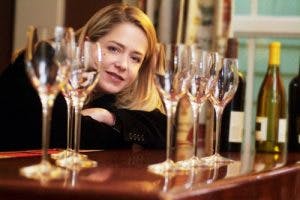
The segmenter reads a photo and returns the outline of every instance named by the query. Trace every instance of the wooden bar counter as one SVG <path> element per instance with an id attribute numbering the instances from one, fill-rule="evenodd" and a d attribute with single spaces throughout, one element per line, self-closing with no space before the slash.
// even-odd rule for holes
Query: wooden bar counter
<path id="1" fill-rule="evenodd" d="M 96 151 L 87 153 L 90 158 L 95 160 L 99 163 L 97 167 L 76 172 L 71 170 L 69 176 L 62 180 L 58 180 L 47 182 L 41 182 L 25 178 L 19 175 L 19 170 L 21 167 L 34 164 L 40 162 L 40 155 L 34 151 L 6 153 L 0 153 L 0 200 L 20 199 L 24 200 L 29 199 L 56 199 L 54 200 L 81 199 L 87 200 L 94 199 L 196 199 L 202 200 L 235 199 L 288 199 L 286 200 L 300 199 L 300 193 L 297 188 L 300 188 L 300 164 L 295 163 L 300 159 L 300 154 L 296 153 L 289 153 L 285 159 L 283 159 L 276 155 L 267 155 L 259 154 L 254 157 L 253 162 L 246 162 L 247 166 L 242 162 L 239 161 L 239 153 L 225 155 L 238 161 L 226 166 L 221 166 L 209 168 L 205 167 L 186 172 L 180 172 L 166 176 L 155 175 L 147 171 L 147 165 L 163 161 L 165 158 L 165 151 L 153 150 L 107 150 L 103 151 Z"/>

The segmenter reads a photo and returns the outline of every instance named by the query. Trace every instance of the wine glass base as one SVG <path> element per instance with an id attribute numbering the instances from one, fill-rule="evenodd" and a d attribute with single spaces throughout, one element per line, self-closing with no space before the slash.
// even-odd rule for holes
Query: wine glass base
<path id="1" fill-rule="evenodd" d="M 217 153 L 216 154 L 206 157 L 202 158 L 201 160 L 203 161 L 205 165 L 209 166 L 213 166 L 217 164 L 218 165 L 227 165 L 235 161 L 228 158 L 226 158 Z"/>
<path id="2" fill-rule="evenodd" d="M 59 166 L 64 167 L 68 169 L 75 170 L 79 170 L 85 168 L 92 168 L 97 166 L 97 162 L 92 160 L 88 159 L 86 155 L 78 154 L 74 154 L 74 153 L 68 157 L 63 158 L 56 161 L 56 164 Z"/>
<path id="3" fill-rule="evenodd" d="M 159 163 L 153 164 L 148 166 L 148 171 L 149 171 L 156 174 L 163 175 L 163 176 L 168 175 L 173 172 L 174 172 L 175 168 L 175 164 L 171 159 L 167 159 L 166 161 Z"/>
<path id="4" fill-rule="evenodd" d="M 200 159 L 196 156 L 192 156 L 192 157 L 186 160 L 184 160 L 176 162 L 175 167 L 176 165 L 176 170 L 191 170 L 193 168 L 205 166 L 205 163 Z"/>
<path id="5" fill-rule="evenodd" d="M 43 161 L 40 163 L 35 165 L 24 167 L 20 169 L 20 174 L 25 177 L 42 181 L 47 181 L 55 179 L 60 179 L 64 178 L 68 175 L 68 171 L 66 170 L 51 164 L 47 161 Z"/>
<path id="6" fill-rule="evenodd" d="M 63 159 L 73 155 L 74 154 L 74 150 L 70 149 L 65 149 L 67 150 L 64 150 L 60 152 L 53 154 L 51 154 L 51 158 L 55 160 Z M 83 158 L 87 158 L 87 155 L 79 153 L 77 154 Z"/>
<path id="7" fill-rule="evenodd" d="M 59 151 L 61 152 L 51 154 L 50 157 L 55 160 L 61 159 L 71 156 L 74 151 L 71 149 L 66 149 L 62 151 Z"/>

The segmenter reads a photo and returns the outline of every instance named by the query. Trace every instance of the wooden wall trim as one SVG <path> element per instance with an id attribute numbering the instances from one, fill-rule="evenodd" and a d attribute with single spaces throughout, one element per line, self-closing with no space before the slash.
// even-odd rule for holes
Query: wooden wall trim
<path id="1" fill-rule="evenodd" d="M 90 17 L 100 9 L 110 4 L 114 3 L 121 2 L 121 0 L 84 0 L 86 1 L 78 0 L 66 0 L 65 9 L 65 25 L 73 27 L 75 30 L 81 27 L 87 22 Z"/>
<path id="2" fill-rule="evenodd" d="M 15 0 L 11 0 L 9 1 L 0 1 L 0 36 L 1 34 L 0 41 L 1 46 L 0 51 L 0 74 L 7 66 L 10 63 L 12 54 L 13 38 L 12 40 L 14 28 L 15 5 Z"/>

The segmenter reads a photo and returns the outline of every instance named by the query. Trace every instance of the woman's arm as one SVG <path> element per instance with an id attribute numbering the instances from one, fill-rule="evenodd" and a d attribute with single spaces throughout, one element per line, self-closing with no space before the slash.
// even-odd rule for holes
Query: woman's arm
<path id="1" fill-rule="evenodd" d="M 132 145 L 131 144 L 126 142 L 123 138 L 122 134 L 118 131 L 114 129 L 110 126 L 104 123 L 100 123 L 96 120 L 92 118 L 89 116 L 84 116 L 82 117 L 81 126 L 81 141 L 80 148 L 85 149 L 113 149 L 128 148 Z"/>
<path id="2" fill-rule="evenodd" d="M 166 116 L 157 109 L 149 112 L 145 111 L 131 110 L 123 109 L 119 109 L 114 112 L 116 116 L 116 127 L 120 129 L 125 141 L 141 145 L 146 148 L 165 148 L 166 142 Z"/>
<path id="3" fill-rule="evenodd" d="M 115 123 L 115 118 L 114 114 L 110 112 L 106 109 L 102 108 L 88 108 L 83 110 L 82 109 L 81 114 L 84 116 L 89 116 L 95 120 L 102 122 L 108 125 L 113 126 Z"/>
<path id="4" fill-rule="evenodd" d="M 82 114 L 89 117 L 86 118 L 89 119 L 89 123 L 94 125 L 90 129 L 89 133 L 85 134 L 101 135 L 93 137 L 102 137 L 103 143 L 106 139 L 108 143 L 114 142 L 111 137 L 115 138 L 118 137 L 118 141 L 121 137 L 124 144 L 119 143 L 122 146 L 126 146 L 125 144 L 138 144 L 146 148 L 165 148 L 165 131 L 166 117 L 159 110 L 155 110 L 150 112 L 133 110 L 123 109 L 113 109 L 109 111 L 105 109 L 101 108 L 91 108 L 83 110 Z"/>

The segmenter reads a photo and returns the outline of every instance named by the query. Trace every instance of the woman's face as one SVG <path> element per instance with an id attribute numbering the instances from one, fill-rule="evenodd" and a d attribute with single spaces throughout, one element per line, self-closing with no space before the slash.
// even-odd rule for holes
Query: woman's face
<path id="1" fill-rule="evenodd" d="M 148 47 L 148 43 L 147 38 L 144 32 L 139 28 L 133 24 L 129 23 L 123 23 L 118 25 L 117 25 L 107 34 L 103 37 L 98 40 L 101 44 L 103 56 L 102 64 L 99 81 L 97 88 L 101 93 L 108 93 L 112 94 L 117 93 L 121 91 L 125 88 L 129 86 L 136 78 L 139 70 L 143 61 Z"/>

